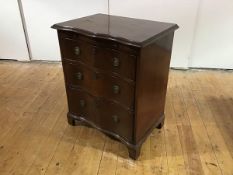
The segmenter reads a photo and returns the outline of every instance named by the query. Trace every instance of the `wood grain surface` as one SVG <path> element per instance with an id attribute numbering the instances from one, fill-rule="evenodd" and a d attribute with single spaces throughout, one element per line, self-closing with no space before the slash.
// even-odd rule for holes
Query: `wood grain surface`
<path id="1" fill-rule="evenodd" d="M 69 175 L 73 174 L 92 175 L 126 175 L 135 174 L 139 175 L 176 174 L 206 174 L 233 175 L 233 71 L 220 71 L 206 70 L 200 71 L 192 70 L 184 71 L 174 70 L 170 71 L 165 111 L 166 118 L 164 128 L 154 130 L 143 145 L 139 159 L 135 161 L 129 158 L 127 148 L 119 142 L 112 140 L 97 130 L 81 126 L 72 127 L 68 124 L 66 119 L 67 105 L 61 63 L 43 63 L 37 62 L 25 63 L 0 61 L 0 175 L 21 174 L 51 174 Z"/>

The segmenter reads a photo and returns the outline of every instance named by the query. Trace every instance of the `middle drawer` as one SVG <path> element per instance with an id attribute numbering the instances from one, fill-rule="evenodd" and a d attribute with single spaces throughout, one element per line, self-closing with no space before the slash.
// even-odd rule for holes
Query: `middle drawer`
<path id="1" fill-rule="evenodd" d="M 80 88 L 86 91 L 95 96 L 102 97 L 104 97 L 108 99 L 116 102 L 130 109 L 133 109 L 134 101 L 134 82 L 132 81 L 127 81 L 119 77 L 113 75 L 100 72 L 97 71 L 86 66 L 81 63 L 65 62 L 63 60 L 63 68 L 65 77 L 66 85 L 73 87 Z"/>

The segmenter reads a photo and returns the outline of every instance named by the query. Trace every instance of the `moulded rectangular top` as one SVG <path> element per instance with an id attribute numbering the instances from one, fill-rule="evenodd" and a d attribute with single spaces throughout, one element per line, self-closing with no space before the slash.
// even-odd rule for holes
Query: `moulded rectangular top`
<path id="1" fill-rule="evenodd" d="M 92 37 L 101 38 L 112 40 L 122 43 L 136 46 L 141 47 L 146 45 L 152 41 L 167 33 L 172 32 L 178 28 L 178 25 L 171 23 L 167 23 L 147 20 L 137 19 L 125 17 L 115 16 L 103 14 L 96 14 L 89 16 L 80 18 L 60 23 L 54 24 L 52 28 L 60 30 L 66 30 L 71 31 Z"/>

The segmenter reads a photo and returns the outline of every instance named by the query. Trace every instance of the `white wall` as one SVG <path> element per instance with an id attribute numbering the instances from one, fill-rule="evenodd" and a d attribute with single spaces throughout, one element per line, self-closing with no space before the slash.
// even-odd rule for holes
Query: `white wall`
<path id="1" fill-rule="evenodd" d="M 195 21 L 197 13 L 198 5 L 198 0 L 142 0 L 125 0 L 121 3 L 119 3 L 119 0 L 110 0 L 110 14 L 115 15 L 131 17 L 137 18 L 148 19 L 158 21 L 170 22 L 177 23 L 180 27 L 175 34 L 171 64 L 172 67 L 184 67 L 184 68 L 188 66 L 188 58 L 190 57 L 191 49 L 195 26 Z"/>
<path id="2" fill-rule="evenodd" d="M 34 0 L 22 0 L 22 2 L 25 18 L 29 39 L 32 55 L 32 59 L 37 60 L 60 60 L 60 54 L 57 36 L 56 30 L 49 28 L 55 23 L 61 22 L 63 21 L 85 16 L 90 15 L 96 13 L 107 13 L 108 7 L 107 0 L 100 0 L 96 1 L 90 0 L 71 0 L 67 1 L 63 0 L 48 0 L 44 1 Z"/>
<path id="3" fill-rule="evenodd" d="M 197 21 L 196 31 L 195 35 L 192 49 L 192 53 L 190 61 L 190 66 L 193 67 L 219 68 L 224 68 L 233 69 L 233 0 L 201 0 Z"/>
<path id="4" fill-rule="evenodd" d="M 173 67 L 180 67 L 184 68 L 193 67 L 220 68 L 224 68 L 233 69 L 233 0 L 155 0 L 124 0 L 124 3 L 117 0 L 109 0 L 110 4 L 109 10 L 111 15 L 115 15 L 160 21 L 177 23 L 180 27 L 175 34 L 171 65 Z M 33 60 L 60 60 L 60 54 L 56 30 L 50 28 L 52 24 L 59 22 L 97 13 L 108 13 L 108 0 L 100 0 L 96 1 L 90 0 L 71 0 L 67 1 L 61 0 L 49 0 L 45 1 L 31 0 L 21 0 L 22 2 L 31 51 Z M 0 19 L 1 23 L 0 32 L 0 58 L 8 59 L 29 60 L 27 48 L 19 11 L 17 0 L 11 0 L 3 1 L 0 1 Z"/>
<path id="5" fill-rule="evenodd" d="M 0 20 L 1 24 L 0 29 L 0 59 L 12 59 L 24 61 L 25 60 L 29 60 L 29 57 L 26 43 L 22 24 L 21 20 L 20 13 L 17 2 L 17 0 L 6 0 L 8 1 L 1 0 L 0 3 Z"/>

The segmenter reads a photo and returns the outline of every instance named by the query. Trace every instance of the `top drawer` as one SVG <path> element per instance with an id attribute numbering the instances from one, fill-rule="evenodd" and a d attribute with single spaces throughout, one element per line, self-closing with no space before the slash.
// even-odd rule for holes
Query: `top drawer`
<path id="1" fill-rule="evenodd" d="M 60 41 L 61 54 L 63 59 L 67 59 L 77 61 L 81 61 L 87 64 L 92 64 L 93 60 L 93 58 L 95 51 L 95 47 L 87 42 L 80 39 L 79 40 L 75 40 L 68 38 L 61 38 Z"/>
<path id="2" fill-rule="evenodd" d="M 82 62 L 88 65 L 101 70 L 118 74 L 123 77 L 133 80 L 135 80 L 136 58 L 136 54 L 126 50 L 122 51 L 122 47 L 121 47 L 115 42 L 98 39 L 94 40 L 94 39 L 76 34 L 62 32 L 59 36 L 61 51 L 62 58 L 65 59 Z"/>

